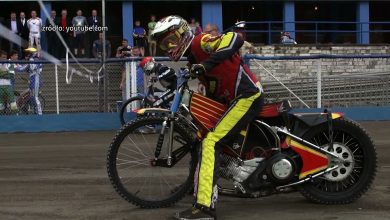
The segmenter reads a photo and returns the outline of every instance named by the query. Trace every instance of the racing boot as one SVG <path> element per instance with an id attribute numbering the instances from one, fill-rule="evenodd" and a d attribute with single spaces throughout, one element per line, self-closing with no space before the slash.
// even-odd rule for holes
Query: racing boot
<path id="1" fill-rule="evenodd" d="M 203 207 L 203 206 L 196 205 L 194 206 L 181 212 L 176 213 L 174 217 L 179 220 L 216 220 L 216 214 L 215 210 L 212 210 L 208 208 Z"/>

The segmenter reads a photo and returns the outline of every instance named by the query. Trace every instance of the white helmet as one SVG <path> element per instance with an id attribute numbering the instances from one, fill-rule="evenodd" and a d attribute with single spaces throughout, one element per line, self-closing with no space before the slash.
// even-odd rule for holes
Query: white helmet
<path id="1" fill-rule="evenodd" d="M 153 39 L 157 41 L 157 44 L 162 50 L 167 52 L 169 57 L 174 61 L 178 61 L 183 55 L 189 46 L 190 46 L 194 36 L 189 27 L 187 21 L 179 16 L 174 15 L 163 18 L 157 22 L 155 27 L 151 35 Z"/>

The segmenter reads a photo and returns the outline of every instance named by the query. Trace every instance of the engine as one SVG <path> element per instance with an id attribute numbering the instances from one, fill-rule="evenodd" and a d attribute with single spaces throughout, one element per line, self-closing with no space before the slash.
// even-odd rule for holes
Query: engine
<path id="1" fill-rule="evenodd" d="M 264 158 L 255 158 L 248 160 L 242 161 L 232 157 L 226 155 L 222 155 L 221 161 L 221 165 L 219 169 L 219 176 L 226 179 L 231 179 L 235 181 L 236 182 L 240 183 L 244 181 L 255 171 L 258 166 L 260 162 L 264 160 Z"/>
<path id="2" fill-rule="evenodd" d="M 280 154 L 276 154 L 269 159 L 268 158 L 266 170 L 267 175 L 273 183 L 278 184 L 276 185 L 281 185 L 289 183 L 295 176 L 296 178 L 298 168 L 297 166 L 296 159 L 287 154 L 283 153 L 278 153 Z"/>

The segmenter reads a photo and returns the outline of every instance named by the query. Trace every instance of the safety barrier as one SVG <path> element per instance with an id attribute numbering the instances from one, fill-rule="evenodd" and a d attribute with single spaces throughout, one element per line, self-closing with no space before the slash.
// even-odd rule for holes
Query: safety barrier
<path id="1" fill-rule="evenodd" d="M 252 71 L 256 73 L 260 78 L 264 87 L 266 96 L 269 101 L 276 101 L 280 99 L 290 99 L 293 103 L 295 107 L 305 107 L 314 108 L 329 107 L 378 106 L 390 106 L 390 55 L 335 55 L 325 54 L 323 55 L 299 56 L 275 56 L 269 57 L 254 55 L 245 55 L 246 62 L 250 64 Z"/>
<path id="2" fill-rule="evenodd" d="M 347 116 L 360 120 L 390 120 L 390 55 L 351 55 L 276 56 L 268 57 L 247 54 L 244 58 L 250 63 L 250 68 L 261 80 L 265 93 L 266 99 L 271 102 L 289 98 L 297 111 L 319 111 L 323 108 L 330 108 L 340 111 L 348 112 Z M 102 130 L 113 129 L 120 126 L 117 120 L 117 104 L 122 100 L 143 92 L 145 81 L 143 74 L 137 74 L 137 64 L 141 58 L 130 58 L 126 59 L 108 59 L 104 66 L 97 60 L 81 59 L 76 63 L 72 61 L 54 64 L 47 61 L 36 61 L 43 64 L 42 82 L 43 80 L 42 95 L 45 100 L 44 116 L 0 116 L 0 123 L 4 126 L 0 132 L 94 130 Z M 160 57 L 156 61 L 163 62 L 177 69 L 185 65 L 185 59 L 178 63 L 169 62 L 168 58 Z M 18 79 L 23 73 L 16 73 L 16 90 L 21 90 L 27 87 L 25 81 Z M 126 78 L 124 97 L 122 97 L 122 91 L 119 87 L 122 75 L 123 70 Z M 9 61 L 0 61 L 0 65 L 6 63 L 13 63 Z"/>

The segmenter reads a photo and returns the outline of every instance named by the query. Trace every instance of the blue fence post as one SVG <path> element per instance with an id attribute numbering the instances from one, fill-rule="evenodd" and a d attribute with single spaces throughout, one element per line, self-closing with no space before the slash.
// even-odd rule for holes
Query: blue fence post
<path id="1" fill-rule="evenodd" d="M 222 12 L 222 2 L 220 1 L 202 1 L 202 7 L 201 5 L 202 11 L 202 27 L 204 28 L 208 23 L 212 23 L 218 26 L 219 30 L 223 30 L 223 26 L 222 17 L 223 17 Z"/>
<path id="2" fill-rule="evenodd" d="M 362 44 L 369 44 L 370 42 L 370 38 L 369 40 L 370 35 L 370 31 L 369 22 L 370 21 L 369 16 L 369 2 L 367 1 L 359 1 L 357 4 L 357 14 L 356 18 L 358 22 L 356 26 L 357 30 L 357 34 L 356 39 L 357 43 Z"/>
<path id="3" fill-rule="evenodd" d="M 41 44 L 42 50 L 47 51 L 48 48 L 47 41 L 46 33 L 45 32 L 41 32 Z M 46 1 L 44 2 L 43 2 L 45 9 L 48 11 L 49 15 L 52 9 L 52 5 L 51 2 Z M 43 9 L 41 9 L 40 12 L 40 17 L 43 23 L 42 25 L 48 25 L 44 22 L 46 22 L 47 17 L 45 13 L 44 14 Z"/>
<path id="4" fill-rule="evenodd" d="M 128 40 L 129 45 L 133 45 L 133 39 L 132 35 L 133 27 L 133 2 L 124 1 L 123 3 L 122 1 L 122 20 L 123 28 L 122 26 L 123 34 L 123 38 L 129 39 Z"/>
<path id="5" fill-rule="evenodd" d="M 295 39 L 295 3 L 292 1 L 286 1 L 285 3 L 284 1 L 283 16 L 284 26 L 284 30 L 290 32 L 290 36 Z"/>

